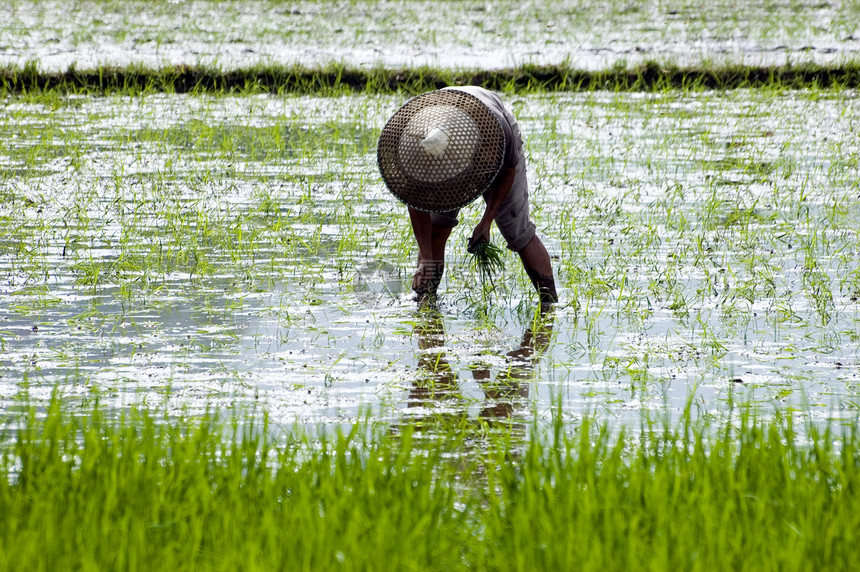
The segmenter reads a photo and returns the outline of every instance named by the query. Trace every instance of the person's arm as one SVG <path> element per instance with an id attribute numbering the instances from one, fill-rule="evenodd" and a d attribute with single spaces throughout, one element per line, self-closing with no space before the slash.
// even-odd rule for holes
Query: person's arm
<path id="1" fill-rule="evenodd" d="M 471 238 L 468 243 L 467 248 L 468 252 L 473 252 L 477 245 L 482 242 L 489 242 L 490 238 L 489 235 L 491 224 L 495 217 L 500 207 L 507 197 L 512 187 L 516 171 L 516 168 L 503 167 L 498 177 L 491 188 L 485 193 L 486 203 L 486 207 L 483 216 L 474 230 Z"/>

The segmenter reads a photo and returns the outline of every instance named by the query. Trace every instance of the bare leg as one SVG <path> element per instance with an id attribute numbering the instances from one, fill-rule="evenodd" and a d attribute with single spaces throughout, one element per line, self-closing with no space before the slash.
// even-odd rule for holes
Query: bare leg
<path id="1" fill-rule="evenodd" d="M 547 306 L 558 301 L 556 289 L 551 262 L 548 252 L 539 237 L 535 236 L 519 253 L 522 262 L 525 270 L 540 296 L 541 306 Z"/>
<path id="2" fill-rule="evenodd" d="M 418 268 L 413 277 L 412 288 L 416 293 L 418 303 L 432 302 L 444 272 L 444 260 L 446 243 L 452 231 L 452 227 L 438 226 L 431 223 L 429 214 L 410 208 L 409 211 L 413 229 L 419 249 L 418 262 Z"/>

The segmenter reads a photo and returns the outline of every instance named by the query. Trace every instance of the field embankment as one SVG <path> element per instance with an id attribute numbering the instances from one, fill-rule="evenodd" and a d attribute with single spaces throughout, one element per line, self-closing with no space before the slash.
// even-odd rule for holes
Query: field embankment
<path id="1" fill-rule="evenodd" d="M 226 70 L 211 67 L 184 65 L 153 67 L 134 65 L 124 67 L 102 66 L 82 71 L 72 67 L 64 71 L 41 71 L 35 66 L 0 68 L 0 93 L 15 94 L 38 92 L 54 92 L 66 94 L 87 94 L 160 92 L 181 93 L 310 93 L 319 95 L 352 92 L 373 93 L 411 92 L 418 93 L 451 85 L 480 85 L 494 90 L 524 92 L 557 91 L 646 91 L 755 88 L 774 89 L 854 89 L 860 87 L 860 62 L 771 66 L 724 65 L 685 67 L 655 62 L 649 62 L 633 67 L 618 66 L 599 70 L 585 70 L 566 65 L 531 65 L 495 70 L 457 70 L 426 67 L 393 69 L 354 67 L 338 64 L 317 67 L 278 65 Z"/>

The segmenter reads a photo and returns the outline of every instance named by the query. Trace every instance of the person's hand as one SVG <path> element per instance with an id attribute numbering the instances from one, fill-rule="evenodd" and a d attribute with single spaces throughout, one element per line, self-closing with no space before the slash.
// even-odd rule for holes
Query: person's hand
<path id="1" fill-rule="evenodd" d="M 489 224 L 485 225 L 480 222 L 475 228 L 472 235 L 467 244 L 467 251 L 473 254 L 479 243 L 490 243 L 490 228 Z"/>

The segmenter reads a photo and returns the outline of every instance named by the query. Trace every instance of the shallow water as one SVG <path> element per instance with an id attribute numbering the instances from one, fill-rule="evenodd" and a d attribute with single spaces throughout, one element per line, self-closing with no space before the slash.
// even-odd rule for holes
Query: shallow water
<path id="1" fill-rule="evenodd" d="M 534 294 L 513 254 L 492 292 L 482 288 L 463 248 L 479 208 L 469 207 L 453 238 L 438 312 L 418 312 L 408 290 L 416 252 L 404 208 L 385 191 L 375 166 L 375 140 L 401 97 L 201 97 L 158 95 L 136 98 L 6 99 L 0 115 L 0 272 L 0 409 L 11 409 L 23 395 L 40 402 L 59 390 L 70 409 L 97 399 L 113 408 L 141 405 L 185 416 L 216 410 L 265 408 L 275 423 L 350 423 L 367 410 L 379 421 L 395 422 L 405 416 L 439 424 L 550 417 L 557 403 L 571 422 L 589 414 L 635 427 L 649 419 L 678 419 L 686 408 L 695 416 L 728 416 L 743 403 L 766 415 L 778 409 L 819 418 L 855 417 L 860 403 L 860 264 L 860 143 L 860 99 L 857 92 L 736 92 L 656 95 L 603 93 L 508 97 L 526 140 L 535 220 L 554 260 L 562 304 L 536 322 Z"/>
<path id="2" fill-rule="evenodd" d="M 576 68 L 590 70 L 654 60 L 694 66 L 706 61 L 766 65 L 806 62 L 828 63 L 857 58 L 860 53 L 860 8 L 856 2 L 793 1 L 776 3 L 698 2 L 519 2 L 508 0 L 452 2 L 326 1 L 283 2 L 271 1 L 193 2 L 87 1 L 71 2 L 14 0 L 0 5 L 0 65 L 35 63 L 43 70 L 89 69 L 100 65 L 142 65 L 201 64 L 229 69 L 260 64 L 302 64 L 311 66 L 340 62 L 356 66 L 431 66 L 490 69 L 527 64 L 557 64 L 567 61 Z"/>

